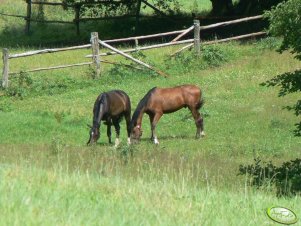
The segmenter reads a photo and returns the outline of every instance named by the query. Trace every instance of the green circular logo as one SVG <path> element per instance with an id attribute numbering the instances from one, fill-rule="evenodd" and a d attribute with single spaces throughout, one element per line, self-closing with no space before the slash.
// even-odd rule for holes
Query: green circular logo
<path id="1" fill-rule="evenodd" d="M 295 224 L 298 220 L 297 215 L 291 210 L 287 208 L 283 207 L 269 207 L 266 212 L 269 218 L 276 222 L 283 224 L 289 225 L 291 224 Z"/>

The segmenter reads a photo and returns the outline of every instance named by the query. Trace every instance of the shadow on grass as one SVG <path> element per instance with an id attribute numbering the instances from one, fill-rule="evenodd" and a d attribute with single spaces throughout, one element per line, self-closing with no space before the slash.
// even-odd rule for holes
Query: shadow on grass
<path id="1" fill-rule="evenodd" d="M 293 72 L 288 72 L 277 76 L 270 80 L 266 81 L 266 82 L 261 84 L 261 85 L 269 87 L 274 86 L 272 87 L 276 86 L 280 87 L 280 92 L 279 90 L 278 96 L 281 97 L 285 96 L 291 93 L 301 92 L 301 70 L 297 70 Z M 301 115 L 301 99 L 300 99 L 292 106 L 285 106 L 284 108 L 291 111 L 294 111 L 294 114 L 297 116 Z M 295 136 L 301 136 L 301 121 L 295 124 L 296 127 L 294 131 Z"/>
<path id="2" fill-rule="evenodd" d="M 250 178 L 249 185 L 254 186 L 258 188 L 263 186 L 267 186 L 274 185 L 276 188 L 278 196 L 282 196 L 301 195 L 301 159 L 297 158 L 288 162 L 283 162 L 281 166 L 275 166 L 271 161 L 267 163 L 263 161 L 256 157 L 254 160 L 255 163 L 250 165 L 240 165 L 239 170 L 239 175 L 246 175 Z"/>

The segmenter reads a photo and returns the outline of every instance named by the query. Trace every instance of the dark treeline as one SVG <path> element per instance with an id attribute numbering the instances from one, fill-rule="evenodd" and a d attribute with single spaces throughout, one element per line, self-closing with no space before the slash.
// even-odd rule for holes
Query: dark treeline
<path id="1" fill-rule="evenodd" d="M 270 10 L 271 8 L 284 0 L 241 0 L 238 2 L 234 4 L 232 0 L 210 0 L 212 3 L 212 8 L 211 15 L 219 16 L 223 16 L 244 15 L 244 16 L 251 15 L 256 15 L 261 14 L 266 10 Z"/>

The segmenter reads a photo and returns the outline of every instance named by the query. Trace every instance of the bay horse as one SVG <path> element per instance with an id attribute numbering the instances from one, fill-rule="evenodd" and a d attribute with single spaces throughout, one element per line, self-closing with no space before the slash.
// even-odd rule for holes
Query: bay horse
<path id="1" fill-rule="evenodd" d="M 128 143 L 130 143 L 130 132 L 131 110 L 131 104 L 129 96 L 125 92 L 121 90 L 114 90 L 102 93 L 97 97 L 97 98 L 94 104 L 93 113 L 93 125 L 91 126 L 87 125 L 91 128 L 90 131 L 90 137 L 87 145 L 94 143 L 100 138 L 100 132 L 99 128 L 102 120 L 107 126 L 107 134 L 110 144 L 111 142 L 111 125 L 113 124 L 115 128 L 116 133 L 115 148 L 119 145 L 120 126 L 119 124 L 122 118 L 124 117 L 126 121 L 127 130 L 128 138 Z"/>
<path id="2" fill-rule="evenodd" d="M 182 85 L 177 87 L 169 88 L 159 88 L 155 87 L 148 91 L 146 95 L 141 99 L 132 117 L 131 124 L 131 139 L 138 141 L 142 135 L 141 125 L 143 116 L 144 113 L 148 114 L 150 120 L 151 128 L 151 139 L 155 144 L 159 144 L 159 142 L 155 130 L 157 124 L 159 120 L 163 114 L 171 113 L 187 107 L 191 112 L 195 122 L 197 129 L 196 134 L 196 138 L 200 138 L 201 136 L 205 136 L 203 118 L 199 112 L 199 110 L 204 103 L 201 92 L 200 88 L 194 85 Z"/>

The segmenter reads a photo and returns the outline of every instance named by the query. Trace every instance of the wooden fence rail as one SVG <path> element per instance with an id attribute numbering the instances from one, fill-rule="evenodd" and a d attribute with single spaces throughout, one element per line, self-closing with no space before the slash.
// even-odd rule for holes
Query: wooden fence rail
<path id="1" fill-rule="evenodd" d="M 259 16 L 255 16 L 243 18 L 230 21 L 223 22 L 217 23 L 210 25 L 204 26 L 200 26 L 200 30 L 203 30 L 215 28 L 228 25 L 235 24 L 243 22 L 247 22 L 248 21 L 261 19 L 264 17 L 261 15 L 257 15 Z"/>
<path id="2" fill-rule="evenodd" d="M 50 70 L 59 69 L 73 67 L 79 66 L 90 65 L 94 63 L 92 62 L 86 62 L 82 63 L 68 65 L 64 65 L 49 67 L 40 68 L 24 71 L 21 72 L 26 72 L 26 73 L 30 72 L 34 72 L 43 71 Z M 15 75 L 21 73 L 19 72 L 13 72 L 9 73 L 9 75 Z"/>
<path id="3" fill-rule="evenodd" d="M 86 49 L 91 47 L 91 44 L 88 44 L 84 45 L 71 47 L 61 48 L 48 49 L 40 50 L 31 51 L 19 54 L 13 54 L 9 56 L 9 59 L 16 58 L 31 56 L 39 54 L 52 53 L 64 51 L 75 50 L 82 49 Z"/>
<path id="4" fill-rule="evenodd" d="M 130 49 L 123 50 L 124 53 L 128 53 L 138 51 L 152 49 L 156 48 L 160 48 L 174 45 L 178 45 L 183 44 L 190 43 L 194 41 L 194 39 L 189 39 L 187 40 L 179 41 L 170 43 L 166 43 L 153 45 L 149 46 L 138 47 Z M 111 52 L 100 53 L 99 56 L 105 56 L 119 54 L 111 50 Z M 91 55 L 84 56 L 88 58 L 92 57 L 92 55 Z M 108 42 L 104 41 L 102 41 L 106 43 Z"/>
<path id="5" fill-rule="evenodd" d="M 219 43 L 226 42 L 230 41 L 243 39 L 248 38 L 259 36 L 265 35 L 268 33 L 266 32 L 255 32 L 257 33 L 252 33 L 244 35 L 237 36 L 229 38 L 222 39 L 218 40 L 209 41 L 205 42 L 202 42 L 202 45 L 209 45 Z M 192 43 L 188 45 L 183 47 L 175 52 L 176 53 L 171 54 L 171 56 L 174 56 L 184 50 L 191 48 L 194 44 L 195 43 Z"/>

